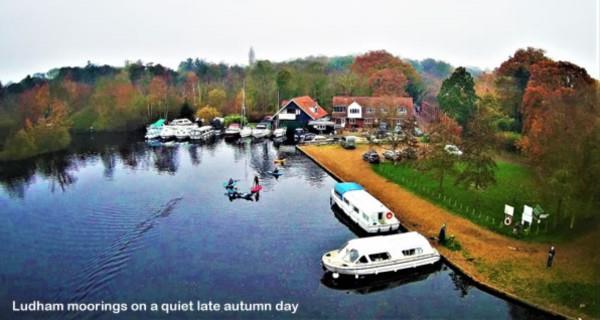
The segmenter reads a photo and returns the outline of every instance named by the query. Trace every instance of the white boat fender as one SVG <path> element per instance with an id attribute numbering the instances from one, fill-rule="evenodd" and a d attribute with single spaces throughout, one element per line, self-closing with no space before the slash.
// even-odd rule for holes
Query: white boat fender
<path id="1" fill-rule="evenodd" d="M 338 279 L 339 277 L 339 273 L 335 272 L 332 274 L 332 276 L 334 279 Z"/>

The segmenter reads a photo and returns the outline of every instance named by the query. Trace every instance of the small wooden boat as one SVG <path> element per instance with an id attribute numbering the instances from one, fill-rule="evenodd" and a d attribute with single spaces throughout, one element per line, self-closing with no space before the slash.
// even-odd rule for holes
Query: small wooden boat
<path id="1" fill-rule="evenodd" d="M 285 158 L 283 159 L 276 159 L 275 158 L 274 163 L 279 164 L 285 164 L 286 160 Z"/>

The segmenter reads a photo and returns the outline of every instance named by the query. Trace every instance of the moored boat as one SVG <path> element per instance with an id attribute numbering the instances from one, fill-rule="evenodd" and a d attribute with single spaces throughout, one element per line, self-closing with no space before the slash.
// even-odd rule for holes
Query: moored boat
<path id="1" fill-rule="evenodd" d="M 190 139 L 195 140 L 207 140 L 213 137 L 214 135 L 214 131 L 212 126 L 203 126 L 201 127 L 192 129 L 190 133 Z"/>
<path id="2" fill-rule="evenodd" d="M 276 138 L 281 138 L 285 136 L 286 135 L 287 129 L 286 127 L 282 127 L 280 128 L 276 128 L 278 129 L 273 130 L 273 137 Z"/>
<path id="3" fill-rule="evenodd" d="M 239 133 L 241 138 L 244 138 L 249 137 L 253 135 L 253 130 L 252 128 L 248 126 L 243 126 L 245 127 L 241 128 L 240 133 Z"/>
<path id="4" fill-rule="evenodd" d="M 252 132 L 252 136 L 256 138 L 261 138 L 268 137 L 271 135 L 271 131 L 269 128 L 269 124 L 265 123 L 260 123 L 256 125 Z"/>
<path id="5" fill-rule="evenodd" d="M 400 228 L 400 223 L 391 210 L 386 207 L 379 201 L 366 191 L 363 187 L 356 183 L 350 182 L 344 183 L 336 183 L 334 187 L 331 191 L 330 200 L 331 205 L 336 205 L 348 216 L 364 230 L 369 233 L 379 233 L 396 231 Z"/>
<path id="6" fill-rule="evenodd" d="M 396 272 L 401 270 L 430 265 L 436 263 L 440 260 L 440 255 L 437 250 L 433 248 L 426 238 L 417 232 L 408 232 L 399 234 L 361 238 L 355 239 L 348 241 L 344 247 L 338 250 L 329 251 L 323 255 L 322 260 L 323 267 L 327 270 L 333 273 L 333 277 L 336 278 L 341 274 L 346 275 L 351 275 L 356 277 L 368 275 L 375 275 L 387 272 Z"/>
<path id="7" fill-rule="evenodd" d="M 160 138 L 160 134 L 165 122 L 165 119 L 160 119 L 155 122 L 147 126 L 146 129 L 145 139 L 149 139 L 148 140 Z"/>
<path id="8" fill-rule="evenodd" d="M 225 131 L 224 134 L 226 138 L 232 138 L 239 137 L 240 135 L 240 125 L 237 123 L 233 123 L 229 125 Z"/>

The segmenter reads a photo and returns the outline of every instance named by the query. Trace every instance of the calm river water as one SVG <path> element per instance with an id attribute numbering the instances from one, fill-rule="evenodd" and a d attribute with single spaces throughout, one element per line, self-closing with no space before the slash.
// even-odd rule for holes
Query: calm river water
<path id="1" fill-rule="evenodd" d="M 189 144 L 149 145 L 136 137 L 121 135 L 76 136 L 70 150 L 15 164 L 0 164 L 0 318 L 42 318 L 50 314 L 12 312 L 12 301 L 83 302 L 158 303 L 197 300 L 223 303 L 252 302 L 276 303 L 282 301 L 300 304 L 296 314 L 282 312 L 210 313 L 173 313 L 172 318 L 225 317 L 272 318 L 437 318 L 520 319 L 543 318 L 544 314 L 484 292 L 445 265 L 415 273 L 376 278 L 369 281 L 335 283 L 325 276 L 319 262 L 323 252 L 341 246 L 355 235 L 329 207 L 329 190 L 335 182 L 328 174 L 290 146 L 274 146 L 271 141 L 231 144 L 221 141 L 204 145 Z M 230 177 L 240 179 L 239 186 L 244 189 L 249 187 L 255 174 L 260 175 L 264 188 L 258 201 L 230 200 L 224 194 L 223 183 Z M 268 174 L 278 153 L 284 153 L 288 160 L 278 181 Z M 51 314 L 54 318 L 114 318 L 115 314 L 109 313 Z M 168 318 L 165 314 L 124 312 L 117 317 L 127 319 Z"/>

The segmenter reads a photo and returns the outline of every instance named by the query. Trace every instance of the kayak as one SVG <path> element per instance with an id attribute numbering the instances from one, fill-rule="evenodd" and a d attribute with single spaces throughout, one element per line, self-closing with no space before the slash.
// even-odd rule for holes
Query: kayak
<path id="1" fill-rule="evenodd" d="M 286 159 L 276 159 L 275 158 L 274 163 L 279 164 L 284 164 L 286 161 Z"/>
<path id="2" fill-rule="evenodd" d="M 284 174 L 280 172 L 267 171 L 267 173 L 268 173 L 276 177 L 282 176 Z"/>
<path id="3" fill-rule="evenodd" d="M 261 185 L 257 185 L 251 188 L 251 192 L 254 193 L 258 192 L 262 190 L 262 186 Z"/>

